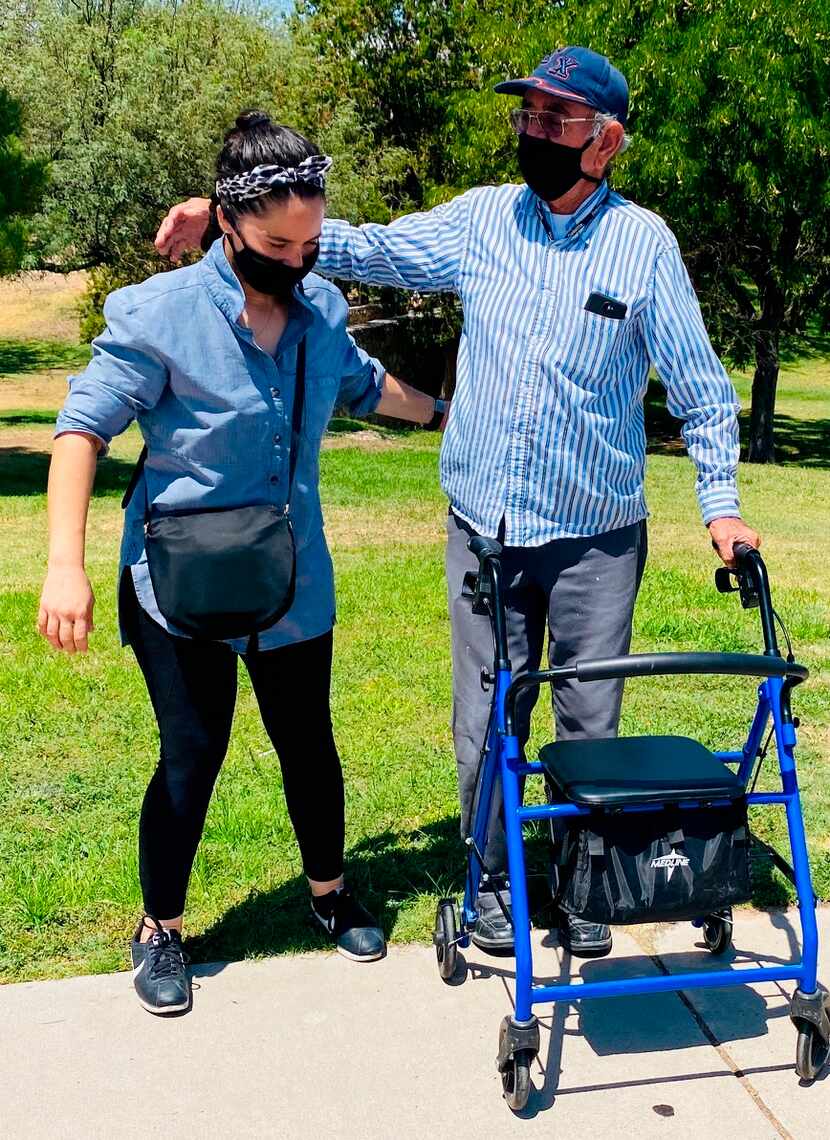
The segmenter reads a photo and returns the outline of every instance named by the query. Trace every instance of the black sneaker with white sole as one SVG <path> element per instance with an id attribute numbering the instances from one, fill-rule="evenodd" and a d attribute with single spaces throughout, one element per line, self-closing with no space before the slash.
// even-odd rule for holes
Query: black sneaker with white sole
<path id="1" fill-rule="evenodd" d="M 188 959 L 182 948 L 181 936 L 178 931 L 165 929 L 150 915 L 139 924 L 131 943 L 131 953 L 133 968 L 133 983 L 140 1002 L 145 1009 L 155 1014 L 162 1014 L 180 1012 L 188 1009 L 191 1001 L 191 985 L 186 969 Z M 149 940 L 143 943 L 138 940 L 144 924 L 155 929 Z"/>
<path id="2" fill-rule="evenodd" d="M 385 938 L 375 919 L 350 892 L 347 888 L 340 888 L 325 895 L 311 898 L 311 909 L 314 916 L 334 940 L 339 953 L 353 961 L 372 961 L 384 957 L 386 950 Z"/>
<path id="3" fill-rule="evenodd" d="M 604 924 L 590 922 L 559 910 L 558 915 L 558 934 L 561 947 L 577 957 L 590 958 L 604 957 L 612 951 L 612 936 L 610 928 Z"/>
<path id="4" fill-rule="evenodd" d="M 482 889 L 476 899 L 477 921 L 471 936 L 474 945 L 488 953 L 508 955 L 514 953 L 514 932 L 511 913 L 512 899 L 509 884 L 506 880 L 498 884 L 498 895 L 494 889 Z"/>

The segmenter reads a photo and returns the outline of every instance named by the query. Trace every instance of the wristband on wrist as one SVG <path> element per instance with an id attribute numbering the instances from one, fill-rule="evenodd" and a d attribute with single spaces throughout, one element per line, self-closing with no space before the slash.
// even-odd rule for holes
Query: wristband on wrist
<path id="1" fill-rule="evenodd" d="M 448 402 L 442 399 L 435 399 L 434 413 L 432 418 L 423 425 L 425 430 L 435 431 L 439 429 L 443 420 L 447 410 Z"/>

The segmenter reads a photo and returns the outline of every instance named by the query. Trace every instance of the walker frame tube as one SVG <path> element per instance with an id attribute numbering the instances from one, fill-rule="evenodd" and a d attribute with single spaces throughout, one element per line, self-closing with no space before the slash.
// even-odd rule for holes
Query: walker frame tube
<path id="1" fill-rule="evenodd" d="M 794 753 L 797 740 L 789 702 L 789 690 L 807 676 L 806 668 L 778 656 L 766 571 L 757 553 L 744 554 L 746 568 L 758 586 L 766 654 L 762 656 L 739 654 L 655 654 L 588 662 L 526 675 L 513 682 L 506 652 L 504 623 L 494 620 L 495 669 L 493 707 L 484 753 L 472 837 L 467 840 L 470 853 L 459 944 L 465 947 L 477 917 L 475 903 L 483 869 L 480 858 L 484 853 L 496 779 L 501 779 L 515 943 L 516 981 L 514 1021 L 519 1024 L 531 1022 L 535 1004 L 787 980 L 798 981 L 800 991 L 808 996 L 817 992 L 818 933 Z M 523 806 L 523 776 L 544 772 L 540 762 L 524 763 L 519 740 L 514 730 L 516 697 L 521 689 L 566 679 L 589 682 L 607 677 L 686 673 L 721 673 L 766 676 L 758 689 L 758 703 L 743 750 L 716 753 L 724 762 L 739 764 L 738 776 L 747 787 L 760 752 L 763 735 L 772 716 L 782 791 L 747 794 L 749 806 L 779 804 L 785 807 L 802 935 L 802 958 L 785 965 L 694 972 L 591 983 L 534 985 L 527 882 L 522 827 L 528 821 L 590 814 L 588 809 L 572 803 Z M 486 604 L 492 618 L 498 609 L 503 614 L 497 556 L 486 552 L 481 556 L 481 572 L 491 571 L 492 591 Z M 662 804 L 628 805 L 623 811 L 660 811 Z M 709 802 L 689 801 L 680 806 L 704 810 Z"/>

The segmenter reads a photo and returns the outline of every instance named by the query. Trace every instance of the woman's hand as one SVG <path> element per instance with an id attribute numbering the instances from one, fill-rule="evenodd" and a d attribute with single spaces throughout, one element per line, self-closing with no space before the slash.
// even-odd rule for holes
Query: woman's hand
<path id="1" fill-rule="evenodd" d="M 163 219 L 155 239 L 155 247 L 161 255 L 168 256 L 173 262 L 178 262 L 186 251 L 200 248 L 201 240 L 209 221 L 210 201 L 205 198 L 192 198 L 173 207 Z"/>
<path id="2" fill-rule="evenodd" d="M 43 588 L 37 622 L 38 630 L 55 649 L 71 653 L 88 651 L 88 633 L 93 629 L 94 595 L 84 569 L 86 522 L 98 454 L 103 442 L 101 438 L 81 432 L 68 431 L 55 438 L 48 482 L 49 545 L 47 577 Z"/>
<path id="3" fill-rule="evenodd" d="M 42 592 L 37 624 L 39 633 L 45 637 L 56 650 L 63 650 L 68 653 L 88 652 L 88 634 L 94 630 L 93 613 L 95 598 L 88 578 L 82 566 L 49 567 Z"/>

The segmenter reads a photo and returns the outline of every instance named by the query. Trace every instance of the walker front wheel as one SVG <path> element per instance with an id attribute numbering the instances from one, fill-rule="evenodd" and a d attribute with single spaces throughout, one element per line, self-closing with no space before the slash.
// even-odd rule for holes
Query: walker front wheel
<path id="1" fill-rule="evenodd" d="M 501 1074 L 504 1099 L 512 1111 L 520 1111 L 526 1107 L 531 1089 L 530 1068 L 535 1055 L 529 1050 L 520 1050 L 512 1057 Z"/>
<path id="2" fill-rule="evenodd" d="M 709 951 L 714 955 L 720 955 L 726 952 L 732 945 L 733 919 L 731 907 L 727 907 L 722 911 L 707 916 L 703 921 L 702 930 L 705 943 Z"/>
<path id="3" fill-rule="evenodd" d="M 532 1017 L 529 1022 L 517 1023 L 510 1017 L 505 1017 L 500 1024 L 497 1064 L 501 1077 L 504 1098 L 512 1111 L 517 1112 L 526 1107 L 532 1086 L 530 1076 L 530 1068 L 539 1051 L 539 1031 L 537 1018 Z"/>
<path id="4" fill-rule="evenodd" d="M 830 1042 L 824 1041 L 816 1025 L 809 1023 L 802 1023 L 798 1028 L 796 1055 L 796 1072 L 801 1079 L 811 1081 L 815 1079 L 827 1063 L 830 1056 Z"/>
<path id="5" fill-rule="evenodd" d="M 440 976 L 445 982 L 450 980 L 454 976 L 457 963 L 458 920 L 455 900 L 445 898 L 439 901 L 437 906 L 433 939 Z"/>

